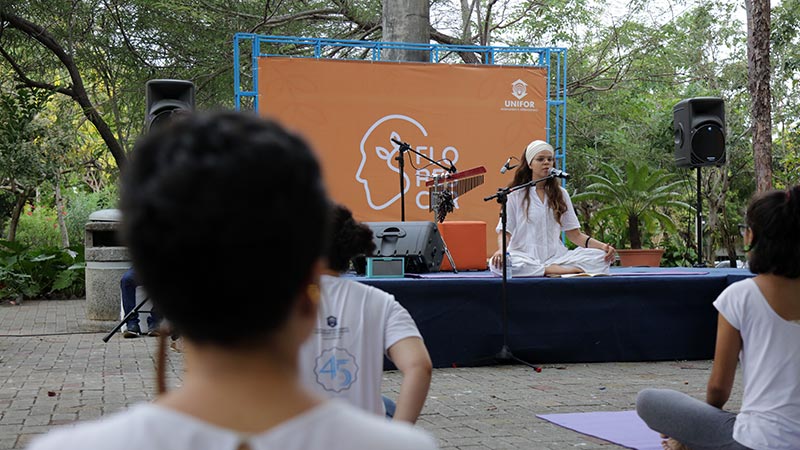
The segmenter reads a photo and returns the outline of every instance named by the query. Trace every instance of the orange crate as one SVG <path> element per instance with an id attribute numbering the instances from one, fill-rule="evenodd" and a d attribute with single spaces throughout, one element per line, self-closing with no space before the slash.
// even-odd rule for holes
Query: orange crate
<path id="1" fill-rule="evenodd" d="M 458 270 L 487 270 L 486 242 L 486 223 L 481 221 L 450 221 L 438 224 L 439 231 L 452 256 Z M 441 271 L 451 271 L 452 267 L 446 255 L 442 259 Z"/>

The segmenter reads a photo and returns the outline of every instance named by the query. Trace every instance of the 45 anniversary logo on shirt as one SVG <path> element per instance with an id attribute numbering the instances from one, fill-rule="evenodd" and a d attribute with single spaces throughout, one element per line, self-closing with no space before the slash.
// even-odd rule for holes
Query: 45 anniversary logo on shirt
<path id="1" fill-rule="evenodd" d="M 317 382 L 327 391 L 339 392 L 349 389 L 356 380 L 358 372 L 358 367 L 355 356 L 350 353 L 345 349 L 335 347 L 324 350 L 316 360 L 314 369 Z"/>

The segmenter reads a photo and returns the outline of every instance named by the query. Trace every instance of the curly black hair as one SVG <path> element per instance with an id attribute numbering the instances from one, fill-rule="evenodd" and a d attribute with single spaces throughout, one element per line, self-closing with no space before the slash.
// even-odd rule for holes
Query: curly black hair
<path id="1" fill-rule="evenodd" d="M 348 208 L 338 204 L 333 206 L 331 221 L 328 256 L 328 268 L 338 272 L 347 272 L 351 259 L 365 255 L 372 255 L 376 248 L 373 238 L 373 232 L 367 225 L 357 222 Z"/>
<path id="2" fill-rule="evenodd" d="M 267 337 L 285 321 L 298 294 L 310 282 L 313 268 L 324 250 L 329 207 L 317 160 L 305 142 L 276 123 L 246 113 L 216 112 L 194 114 L 176 119 L 144 136 L 137 142 L 130 165 L 123 174 L 121 205 L 123 216 L 123 235 L 129 248 L 138 278 L 147 290 L 156 308 L 163 313 L 177 332 L 197 342 L 230 347 L 245 346 Z"/>
<path id="3" fill-rule="evenodd" d="M 786 190 L 774 190 L 763 194 L 754 198 L 748 207 L 746 215 L 746 222 L 752 233 L 751 249 L 748 256 L 750 270 L 754 273 L 767 273 L 790 278 L 800 278 L 800 185 Z"/>

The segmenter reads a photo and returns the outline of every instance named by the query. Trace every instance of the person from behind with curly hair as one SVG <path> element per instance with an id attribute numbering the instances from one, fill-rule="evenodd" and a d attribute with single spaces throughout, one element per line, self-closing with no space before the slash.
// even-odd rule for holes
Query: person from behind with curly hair
<path id="1" fill-rule="evenodd" d="M 396 421 L 415 422 L 423 407 L 431 380 L 432 364 L 420 333 L 408 312 L 388 293 L 341 275 L 348 270 L 354 257 L 373 254 L 375 247 L 372 232 L 369 227 L 356 221 L 345 206 L 337 205 L 333 207 L 327 268 L 320 280 L 322 299 L 317 316 L 317 323 L 311 337 L 301 349 L 300 373 L 305 384 L 323 395 L 345 399 L 349 402 L 375 414 L 392 416 Z M 403 379 L 396 405 L 380 393 L 385 354 L 402 373 Z"/>
<path id="2" fill-rule="evenodd" d="M 319 300 L 319 277 L 326 240 L 329 205 L 317 159 L 304 141 L 275 123 L 242 112 L 200 113 L 174 120 L 141 138 L 123 175 L 122 199 L 123 231 L 138 278 L 159 311 L 184 341 L 184 372 L 180 386 L 167 392 L 164 382 L 165 333 L 160 336 L 158 381 L 160 394 L 153 403 L 143 403 L 104 419 L 51 433 L 31 444 L 33 450 L 168 449 L 215 450 L 385 449 L 436 448 L 431 436 L 406 424 L 389 423 L 348 404 L 314 395 L 300 383 L 298 353 L 315 325 Z M 291 226 L 275 218 L 277 213 L 292 218 Z M 282 258 L 264 258 L 275 253 Z"/>
<path id="3" fill-rule="evenodd" d="M 662 445 L 667 449 L 758 449 L 784 450 L 800 448 L 800 185 L 785 191 L 772 191 L 758 196 L 750 203 L 746 215 L 745 243 L 748 248 L 749 269 L 757 276 L 729 285 L 713 303 L 719 312 L 714 362 L 708 383 L 704 402 L 679 392 L 663 389 L 645 389 L 637 396 L 637 412 L 650 428 L 661 433 L 666 438 Z M 738 362 L 741 366 L 743 382 L 742 403 L 738 414 L 722 409 L 730 397 Z"/>

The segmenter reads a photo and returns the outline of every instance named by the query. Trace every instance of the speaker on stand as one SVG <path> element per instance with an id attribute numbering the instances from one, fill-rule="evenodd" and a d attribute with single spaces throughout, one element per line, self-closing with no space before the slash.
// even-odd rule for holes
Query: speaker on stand
<path id="1" fill-rule="evenodd" d="M 702 255 L 702 209 L 701 186 L 701 166 L 722 166 L 726 160 L 725 137 L 725 121 L 724 100 L 716 97 L 697 97 L 683 100 L 676 104 L 673 109 L 673 125 L 675 149 L 675 162 L 678 167 L 697 168 L 697 219 L 697 267 L 705 267 Z"/>

